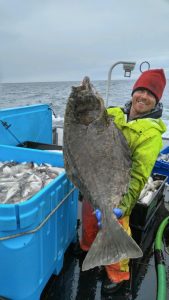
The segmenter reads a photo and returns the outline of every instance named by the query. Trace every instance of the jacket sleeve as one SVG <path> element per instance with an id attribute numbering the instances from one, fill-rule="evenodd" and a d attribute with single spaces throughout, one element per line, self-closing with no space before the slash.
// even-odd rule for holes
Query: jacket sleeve
<path id="1" fill-rule="evenodd" d="M 162 146 L 162 140 L 160 132 L 156 132 L 156 134 L 143 141 L 140 143 L 138 142 L 136 147 L 132 155 L 132 166 L 130 176 L 131 174 L 131 178 L 130 180 L 128 189 L 126 194 L 124 195 L 122 200 L 119 206 L 123 211 L 125 216 L 126 215 L 130 215 L 132 210 L 135 205 L 144 186 L 148 179 L 151 174 L 154 165 Z"/>

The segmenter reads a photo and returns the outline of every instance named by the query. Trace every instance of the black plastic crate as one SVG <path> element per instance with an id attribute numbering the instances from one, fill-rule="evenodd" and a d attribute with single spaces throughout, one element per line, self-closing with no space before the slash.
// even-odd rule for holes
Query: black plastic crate
<path id="1" fill-rule="evenodd" d="M 152 220 L 155 216 L 156 213 L 160 207 L 164 200 L 164 196 L 163 194 L 164 188 L 168 178 L 167 176 L 159 174 L 153 174 L 152 176 L 153 180 L 163 180 L 162 184 L 160 186 L 156 192 L 155 192 L 153 197 L 152 198 L 151 202 L 147 204 L 142 204 L 144 203 L 137 202 L 133 210 L 132 211 L 130 218 L 130 224 L 131 228 L 135 228 L 144 231 L 146 230 L 148 226 L 152 224 Z"/>
<path id="2" fill-rule="evenodd" d="M 132 233 L 132 236 L 133 238 L 142 249 L 142 251 L 146 249 L 147 249 L 148 245 L 153 243 L 155 235 L 156 229 L 156 218 L 158 214 L 159 210 L 157 210 L 155 214 L 154 212 L 152 219 L 151 217 L 151 221 L 148 224 L 144 230 L 140 230 L 140 227 L 138 230 L 137 226 L 134 226 L 130 225 Z"/>
<path id="3" fill-rule="evenodd" d="M 26 141 L 22 143 L 17 145 L 19 147 L 29 148 L 33 149 L 46 150 L 62 150 L 62 146 L 55 144 L 49 144 L 34 142 L 30 141 Z"/>

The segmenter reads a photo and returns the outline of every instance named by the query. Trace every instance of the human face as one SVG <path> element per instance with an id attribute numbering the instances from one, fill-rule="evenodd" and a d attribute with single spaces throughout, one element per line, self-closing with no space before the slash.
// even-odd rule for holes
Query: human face
<path id="1" fill-rule="evenodd" d="M 132 105 L 130 111 L 130 117 L 132 117 L 133 118 L 149 112 L 155 107 L 156 103 L 156 99 L 152 93 L 145 89 L 141 89 L 135 91 L 132 97 Z"/>

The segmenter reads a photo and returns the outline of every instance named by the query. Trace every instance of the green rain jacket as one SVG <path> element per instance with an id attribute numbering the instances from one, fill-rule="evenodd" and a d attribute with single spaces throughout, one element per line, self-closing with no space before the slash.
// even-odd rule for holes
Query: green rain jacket
<path id="1" fill-rule="evenodd" d="M 150 175 L 158 155 L 162 147 L 162 139 L 161 135 L 166 131 L 166 126 L 160 118 L 156 119 L 152 118 L 143 118 L 137 119 L 127 122 L 127 116 L 120 107 L 116 107 L 114 108 L 108 108 L 107 111 L 109 116 L 113 118 L 116 125 L 122 132 L 126 139 L 131 150 L 132 165 L 131 170 L 131 178 L 129 183 L 129 187 L 127 192 L 124 196 L 119 206 L 123 211 L 125 215 L 130 215 L 133 208 L 139 197 L 140 193 L 148 179 Z"/>

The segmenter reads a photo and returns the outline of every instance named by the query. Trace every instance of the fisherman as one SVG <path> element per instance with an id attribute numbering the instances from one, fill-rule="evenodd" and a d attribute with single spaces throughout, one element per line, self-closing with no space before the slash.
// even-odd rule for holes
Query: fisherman
<path id="1" fill-rule="evenodd" d="M 113 120 L 116 125 L 122 132 L 127 141 L 131 151 L 132 162 L 131 177 L 128 189 L 121 202 L 118 208 L 114 208 L 113 211 L 120 223 L 122 225 L 129 235 L 131 235 L 131 231 L 129 225 L 129 217 L 139 197 L 140 193 L 148 179 L 152 171 L 155 162 L 162 147 L 162 134 L 166 131 L 166 127 L 161 119 L 163 106 L 160 102 L 166 83 L 166 79 L 163 69 L 152 69 L 142 73 L 141 75 L 135 83 L 131 94 L 132 98 L 123 108 L 117 107 L 111 107 L 107 109 L 108 115 L 113 118 Z M 93 209 L 90 203 L 84 199 L 82 203 L 82 238 L 80 242 L 80 246 L 83 251 L 88 251 L 96 236 L 101 222 L 101 211 L 98 210 L 94 213 Z M 102 292 L 105 294 L 110 294 L 115 292 L 126 282 L 130 279 L 129 264 L 129 260 L 126 259 L 114 264 L 105 266 L 106 273 L 107 275 L 102 285 Z"/>

